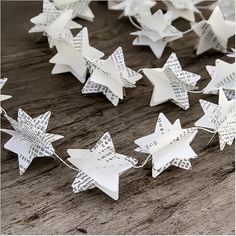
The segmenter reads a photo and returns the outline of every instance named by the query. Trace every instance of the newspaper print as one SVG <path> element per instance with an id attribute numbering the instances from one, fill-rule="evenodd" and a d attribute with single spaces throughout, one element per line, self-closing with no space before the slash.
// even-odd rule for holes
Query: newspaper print
<path id="1" fill-rule="evenodd" d="M 51 143 L 59 139 L 63 138 L 64 136 L 47 133 L 46 132 L 51 112 L 47 112 L 33 119 L 26 113 L 22 109 L 18 109 L 18 117 L 17 121 L 6 115 L 5 116 L 15 130 L 0 129 L 2 131 L 11 135 L 13 137 L 5 144 L 5 148 L 6 148 L 18 154 L 20 174 L 23 174 L 30 164 L 35 157 L 46 156 L 50 156 L 54 153 L 54 149 Z"/>

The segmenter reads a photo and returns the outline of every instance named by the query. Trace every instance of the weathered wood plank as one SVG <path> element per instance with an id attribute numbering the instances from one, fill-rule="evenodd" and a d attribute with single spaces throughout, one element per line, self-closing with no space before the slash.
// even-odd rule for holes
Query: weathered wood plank
<path id="1" fill-rule="evenodd" d="M 120 200 L 114 201 L 97 189 L 78 194 L 73 194 L 70 186 L 76 173 L 52 158 L 36 158 L 23 176 L 19 176 L 17 159 L 15 154 L 2 149 L 1 177 L 2 223 L 2 234 L 169 234 L 234 234 L 234 147 L 227 147 L 220 153 L 217 137 L 208 147 L 205 146 L 212 135 L 200 130 L 192 146 L 200 156 L 193 162 L 193 171 L 186 171 L 172 167 L 155 179 L 151 178 L 151 167 L 150 163 L 141 170 L 132 169 L 121 176 L 120 187 Z M 118 152 L 137 157 L 142 161 L 145 157 L 134 152 L 134 140 L 153 131 L 159 112 L 163 112 L 173 122 L 177 117 L 181 119 L 183 127 L 190 127 L 203 114 L 198 102 L 199 98 L 204 98 L 210 101 L 217 102 L 217 96 L 190 94 L 191 108 L 185 112 L 170 102 L 154 107 L 149 106 L 153 86 L 145 78 L 139 82 L 137 88 L 127 90 L 127 97 L 115 108 L 101 95 L 81 95 L 82 86 L 71 74 L 51 75 L 52 66 L 48 61 L 55 53 L 55 49 L 49 49 L 45 39 L 39 43 L 35 43 L 38 35 L 26 33 L 31 26 L 29 19 L 41 11 L 41 2 L 2 2 L 2 76 L 10 78 L 2 93 L 9 94 L 14 97 L 4 102 L 3 106 L 11 116 L 16 117 L 17 109 L 21 108 L 34 117 L 48 110 L 53 111 L 49 127 L 50 132 L 64 135 L 65 138 L 55 143 L 56 151 L 66 160 L 66 148 L 90 148 L 106 130 L 111 133 Z M 88 26 L 91 45 L 103 51 L 107 56 L 119 46 L 123 47 L 127 66 L 136 69 L 147 67 L 161 67 L 169 56 L 173 49 L 167 47 L 161 60 L 156 59 L 148 47 L 135 47 L 131 45 L 133 37 L 128 34 L 135 30 L 126 17 L 118 21 L 119 12 L 108 11 L 105 2 L 93 2 L 91 6 L 96 17 L 94 23 L 78 20 L 82 25 Z M 214 51 L 198 56 L 194 54 L 193 47 L 197 38 L 194 33 L 190 33 L 172 44 L 185 70 L 200 74 L 203 78 L 199 83 L 200 90 L 209 82 L 209 76 L 205 68 L 205 64 L 214 64 L 215 59 L 219 58 L 230 62 L 234 60 Z M 185 30 L 189 27 L 187 22 L 179 20 L 175 23 L 180 30 Z M 1 125 L 5 128 L 10 126 L 3 118 Z M 8 140 L 9 136 L 3 134 L 2 139 L 3 144 Z"/>

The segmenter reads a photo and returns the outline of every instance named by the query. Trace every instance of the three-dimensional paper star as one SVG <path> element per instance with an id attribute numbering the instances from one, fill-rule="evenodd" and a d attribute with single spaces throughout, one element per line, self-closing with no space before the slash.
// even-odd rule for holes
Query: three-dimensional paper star
<path id="1" fill-rule="evenodd" d="M 119 175 L 129 169 L 137 163 L 136 159 L 120 154 L 116 153 L 110 134 L 107 131 L 102 137 L 96 144 L 92 149 L 68 149 L 67 151 L 71 158 L 67 159 L 80 170 L 76 177 L 72 185 L 73 190 L 75 193 L 87 190 L 94 187 L 98 188 L 115 200 L 117 200 L 119 196 Z"/>
<path id="2" fill-rule="evenodd" d="M 160 113 L 159 115 L 154 133 L 136 140 L 134 141 L 139 147 L 135 150 L 139 152 L 143 152 L 152 155 L 152 175 L 155 179 L 158 175 L 170 166 L 173 165 L 187 170 L 191 169 L 190 159 L 198 157 L 191 147 L 190 144 L 198 132 L 196 128 L 192 128 L 182 129 L 179 119 L 174 122 L 173 126 L 164 115 L 165 114 Z"/>
<path id="3" fill-rule="evenodd" d="M 183 37 L 183 34 L 174 27 L 173 27 L 169 21 L 165 16 L 162 11 L 163 10 L 159 10 L 151 16 L 149 17 L 142 18 L 138 20 L 141 26 L 142 26 L 142 30 L 131 33 L 131 35 L 135 35 L 138 37 L 133 41 L 133 45 L 144 46 L 149 46 L 157 58 L 159 59 L 162 55 L 167 43 Z"/>
<path id="4" fill-rule="evenodd" d="M 76 18 L 76 17 L 87 20 L 92 21 L 94 20 L 94 15 L 89 6 L 91 0 L 54 0 L 54 3 L 56 7 L 63 10 L 65 9 L 69 9 L 73 10 L 72 18 Z"/>
<path id="5" fill-rule="evenodd" d="M 8 99 L 12 97 L 13 96 L 0 94 L 0 103 L 3 101 Z M 0 79 L 0 92 L 2 88 L 7 81 L 9 79 L 6 78 L 2 78 L 4 79 Z M 1 105 L 0 107 L 0 114 L 2 112 Z"/>
<path id="6" fill-rule="evenodd" d="M 220 150 L 223 150 L 226 144 L 231 145 L 232 145 L 233 142 L 235 138 L 236 132 L 236 120 L 235 99 L 228 101 L 222 89 L 220 89 L 219 92 L 219 100 L 218 105 L 204 100 L 200 100 L 200 103 L 203 110 L 205 114 L 195 123 L 196 126 L 203 127 L 211 129 L 216 133 L 220 134 L 219 135 Z"/>
<path id="7" fill-rule="evenodd" d="M 30 29 L 28 33 L 43 32 L 48 37 L 49 47 L 53 47 L 55 43 L 55 40 L 66 41 L 70 41 L 73 37 L 72 33 L 71 33 L 70 29 L 75 29 L 83 27 L 79 24 L 71 20 L 73 11 L 71 10 L 64 10 L 66 11 L 57 10 L 53 4 L 48 0 L 43 0 L 43 12 L 36 16 L 31 19 L 31 22 L 36 25 Z"/>
<path id="8" fill-rule="evenodd" d="M 150 104 L 150 106 L 155 106 L 170 100 L 183 109 L 186 110 L 189 108 L 188 91 L 192 90 L 197 88 L 196 83 L 201 77 L 201 76 L 193 73 L 182 70 L 182 68 L 175 53 L 172 53 L 162 68 L 147 69 L 143 69 L 143 72 L 154 86 L 154 88 Z"/>
<path id="9" fill-rule="evenodd" d="M 219 7 L 217 6 L 212 13 L 210 17 L 207 21 L 203 20 L 197 23 L 194 23 L 190 26 L 199 37 L 199 41 L 196 54 L 198 55 L 212 48 L 221 52 L 226 53 L 227 49 L 228 39 L 235 34 L 235 22 L 228 21 L 224 19 L 223 15 Z"/>
<path id="10" fill-rule="evenodd" d="M 151 11 L 150 9 L 157 3 L 153 0 L 123 0 L 116 4 L 110 5 L 110 9 L 115 10 L 123 10 L 123 15 L 126 16 L 133 16 L 137 18 L 141 18 L 143 17 L 150 16 L 151 15 Z"/>
<path id="11" fill-rule="evenodd" d="M 56 46 L 58 53 L 48 62 L 56 64 L 52 70 L 52 74 L 57 74 L 61 73 L 70 72 L 82 83 L 85 82 L 88 66 L 86 59 L 87 57 L 95 59 L 98 59 L 104 56 L 104 53 L 89 45 L 88 29 L 85 26 L 69 43 L 57 42 Z"/>
<path id="12" fill-rule="evenodd" d="M 18 116 L 17 121 L 5 114 L 6 119 L 10 122 L 14 130 L 0 129 L 2 131 L 6 133 L 11 135 L 13 137 L 3 146 L 7 149 L 13 152 L 18 154 L 18 158 L 20 174 L 21 175 L 24 173 L 35 157 L 51 156 L 54 152 L 54 149 L 51 143 L 59 139 L 63 138 L 63 136 L 54 134 L 46 133 L 46 131 L 49 121 L 50 116 L 51 112 L 47 112 L 33 119 L 25 112 L 21 108 L 18 111 Z"/>
<path id="13" fill-rule="evenodd" d="M 199 13 L 200 11 L 196 8 L 195 4 L 199 3 L 200 2 L 204 0 L 167 0 L 169 1 L 164 0 L 163 1 L 167 7 L 168 11 L 167 14 L 170 15 L 171 15 L 171 20 L 173 21 L 179 18 L 182 18 L 188 21 L 193 22 L 195 21 L 195 18 L 194 13 Z"/>
<path id="14" fill-rule="evenodd" d="M 218 94 L 219 89 L 222 88 L 224 91 L 228 99 L 234 99 L 235 97 L 236 82 L 235 75 L 235 62 L 232 64 L 225 62 L 221 60 L 217 59 L 215 64 L 217 65 L 213 66 L 206 66 L 206 68 L 211 77 L 211 81 L 208 84 L 203 90 L 204 95 L 205 94 Z"/>
<path id="15" fill-rule="evenodd" d="M 135 87 L 136 81 L 142 78 L 142 75 L 133 70 L 132 70 L 125 65 L 124 57 L 123 52 L 121 47 L 118 47 L 108 59 L 104 60 L 88 60 L 91 68 L 92 72 L 88 80 L 82 90 L 82 93 L 86 94 L 87 93 L 98 93 L 102 92 L 112 103 L 114 106 L 118 106 L 119 99 L 123 99 L 124 93 L 124 88 L 131 88 Z"/>

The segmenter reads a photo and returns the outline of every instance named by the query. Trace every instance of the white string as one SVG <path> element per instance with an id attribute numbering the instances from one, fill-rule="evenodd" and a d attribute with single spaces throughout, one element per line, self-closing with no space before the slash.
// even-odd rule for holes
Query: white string
<path id="1" fill-rule="evenodd" d="M 199 94 L 197 93 L 202 93 L 203 91 L 204 90 L 198 91 L 187 90 L 187 92 L 192 93 Z"/>
<path id="2" fill-rule="evenodd" d="M 138 166 L 133 166 L 133 168 L 138 168 L 136 169 L 141 168 L 147 163 L 147 162 L 151 156 L 153 154 L 150 154 L 143 163 L 142 165 Z"/>
<path id="3" fill-rule="evenodd" d="M 129 19 L 130 21 L 133 25 L 134 26 L 139 29 L 142 30 L 142 28 L 134 22 L 131 16 L 129 16 Z"/>
<path id="4" fill-rule="evenodd" d="M 197 129 L 202 130 L 215 134 L 218 132 L 216 131 L 211 130 L 201 127 L 196 127 Z"/>
<path id="5" fill-rule="evenodd" d="M 142 71 L 143 69 L 144 68 L 140 68 L 137 72 L 138 73 Z"/>
<path id="6" fill-rule="evenodd" d="M 216 135 L 216 131 L 208 142 L 206 146 L 208 146 L 215 136 Z"/>
<path id="7" fill-rule="evenodd" d="M 183 32 L 181 33 L 186 34 L 190 32 L 194 30 L 191 28 L 190 29 Z"/>
<path id="8" fill-rule="evenodd" d="M 75 168 L 68 164 L 61 158 L 59 157 L 61 156 L 57 155 L 54 151 L 54 155 L 63 163 L 68 167 L 73 170 L 78 171 L 80 170 L 76 168 Z"/>
<path id="9" fill-rule="evenodd" d="M 8 116 L 7 113 L 4 108 L 0 107 L 1 111 L 2 110 L 4 114 L 4 116 Z"/>
<path id="10" fill-rule="evenodd" d="M 200 10 L 199 14 L 202 19 L 202 20 L 206 20 L 201 11 Z"/>

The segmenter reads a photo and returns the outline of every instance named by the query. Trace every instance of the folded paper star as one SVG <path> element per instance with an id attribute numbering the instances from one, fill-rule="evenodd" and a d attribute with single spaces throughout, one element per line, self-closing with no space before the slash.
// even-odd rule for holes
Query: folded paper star
<path id="1" fill-rule="evenodd" d="M 95 48 L 90 46 L 89 43 L 88 31 L 86 27 L 84 27 L 69 43 L 57 42 L 56 46 L 58 53 L 48 62 L 56 64 L 52 70 L 52 74 L 57 74 L 61 73 L 70 72 L 82 83 L 85 82 L 88 66 L 86 59 L 87 57 L 95 59 L 102 58 L 105 54 Z"/>
<path id="2" fill-rule="evenodd" d="M 214 2 L 209 6 L 210 11 L 211 10 L 215 10 L 213 9 L 217 6 L 219 6 L 224 16 L 224 17 L 226 20 L 235 21 L 235 0 L 218 0 Z"/>
<path id="3" fill-rule="evenodd" d="M 220 89 L 219 92 L 219 105 L 204 100 L 200 100 L 200 103 L 203 110 L 205 114 L 195 123 L 196 126 L 203 127 L 211 129 L 216 133 L 220 134 L 219 135 L 220 150 L 223 150 L 226 144 L 231 145 L 232 145 L 233 142 L 235 138 L 236 132 L 236 120 L 235 99 L 228 101 L 222 89 Z"/>
<path id="4" fill-rule="evenodd" d="M 195 18 L 194 13 L 200 13 L 200 11 L 196 8 L 195 4 L 199 3 L 200 2 L 204 0 L 167 0 L 169 1 L 164 0 L 163 1 L 167 7 L 168 11 L 167 14 L 170 15 L 171 15 L 171 20 L 173 21 L 179 18 L 182 18 L 188 21 L 193 22 L 195 21 Z"/>
<path id="5" fill-rule="evenodd" d="M 221 52 L 226 53 L 227 49 L 228 39 L 234 35 L 235 33 L 235 23 L 230 21 L 225 20 L 221 11 L 219 7 L 217 6 L 212 13 L 210 17 L 207 21 L 203 20 L 197 23 L 194 23 L 190 26 L 199 37 L 199 41 L 196 54 L 198 55 L 205 52 L 210 49 L 212 48 Z"/>
<path id="6" fill-rule="evenodd" d="M 203 89 L 203 93 L 206 94 L 218 94 L 219 89 L 221 88 L 224 90 L 225 94 L 228 99 L 234 99 L 235 97 L 236 82 L 235 75 L 235 62 L 232 64 L 225 62 L 221 60 L 217 59 L 215 65 L 216 66 L 206 66 L 206 68 L 211 77 L 211 80 L 207 86 Z"/>
<path id="7" fill-rule="evenodd" d="M 159 59 L 162 55 L 167 43 L 183 37 L 183 34 L 174 27 L 173 27 L 169 21 L 165 16 L 162 11 L 163 10 L 158 10 L 157 12 L 152 15 L 152 16 L 139 19 L 138 21 L 142 27 L 142 30 L 131 33 L 131 35 L 135 35 L 138 37 L 133 41 L 133 45 L 142 46 L 149 46 L 157 58 Z"/>
<path id="8" fill-rule="evenodd" d="M 12 97 L 13 96 L 0 94 L 0 103 L 3 101 L 8 99 Z M 4 79 L 0 79 L 0 92 L 3 86 L 4 86 L 8 79 L 6 78 L 2 78 Z M 0 107 L 0 114 L 2 112 L 1 105 Z"/>
<path id="9" fill-rule="evenodd" d="M 102 92 L 111 102 L 114 106 L 118 106 L 119 99 L 123 99 L 124 93 L 124 88 L 131 88 L 135 87 L 135 82 L 142 78 L 142 75 L 133 70 L 132 70 L 125 65 L 124 57 L 123 52 L 121 47 L 120 47 L 114 51 L 112 55 L 105 60 L 94 60 L 88 59 L 88 63 L 90 64 L 91 71 L 92 71 L 90 76 L 82 90 L 82 93 L 86 94 L 89 93 L 98 93 Z"/>
<path id="10" fill-rule="evenodd" d="M 141 18 L 143 17 L 150 16 L 151 15 L 151 11 L 150 9 L 157 3 L 153 0 L 123 0 L 116 4 L 110 4 L 109 9 L 116 10 L 123 10 L 123 15 L 126 16 L 133 16 L 137 18 Z"/>
<path id="11" fill-rule="evenodd" d="M 20 174 L 21 175 L 24 173 L 35 157 L 39 157 L 50 156 L 54 154 L 54 149 L 51 143 L 59 139 L 63 138 L 63 136 L 54 134 L 46 133 L 46 131 L 49 121 L 50 116 L 51 112 L 47 112 L 33 119 L 20 108 L 18 111 L 18 116 L 17 121 L 5 114 L 6 119 L 10 122 L 14 130 L 0 129 L 2 131 L 6 133 L 11 135 L 13 137 L 3 146 L 7 149 L 13 152 L 18 154 L 18 158 Z"/>
<path id="12" fill-rule="evenodd" d="M 159 115 L 154 133 L 136 140 L 135 139 L 135 143 L 139 146 L 136 150 L 138 152 L 143 152 L 152 155 L 152 176 L 155 178 L 171 165 L 173 165 L 187 170 L 191 169 L 190 159 L 198 157 L 191 147 L 190 144 L 194 138 L 197 133 L 197 128 L 192 128 L 182 129 L 179 119 L 174 122 L 173 126 L 164 115 L 163 112 Z"/>
<path id="13" fill-rule="evenodd" d="M 71 10 L 64 10 L 66 11 L 57 10 L 53 4 L 48 0 L 44 0 L 43 3 L 43 12 L 36 16 L 31 19 L 31 22 L 36 25 L 30 29 L 28 33 L 43 32 L 48 37 L 49 47 L 53 47 L 55 43 L 55 40 L 64 41 L 70 41 L 73 37 L 72 33 L 71 33 L 70 29 L 75 29 L 83 27 L 79 24 L 71 20 L 73 11 Z"/>
<path id="14" fill-rule="evenodd" d="M 96 144 L 92 149 L 68 149 L 67 151 L 71 158 L 67 159 L 80 170 L 76 177 L 72 185 L 73 191 L 76 193 L 92 188 L 96 187 L 98 188 L 115 200 L 118 200 L 119 194 L 119 175 L 132 167 L 137 163 L 136 159 L 120 154 L 116 153 L 110 134 L 107 131 L 102 137 Z"/>
<path id="15" fill-rule="evenodd" d="M 54 3 L 56 7 L 62 10 L 69 9 L 73 10 L 72 18 L 76 18 L 76 17 L 87 20 L 92 21 L 94 20 L 94 15 L 89 6 L 91 0 L 54 0 Z"/>
<path id="16" fill-rule="evenodd" d="M 189 108 L 188 91 L 190 91 L 197 88 L 196 83 L 201 77 L 201 76 L 193 73 L 182 70 L 182 68 L 175 53 L 172 53 L 162 68 L 148 69 L 143 69 L 143 72 L 154 86 L 154 88 L 150 104 L 150 106 L 155 106 L 170 100 L 183 109 L 186 110 Z"/>

